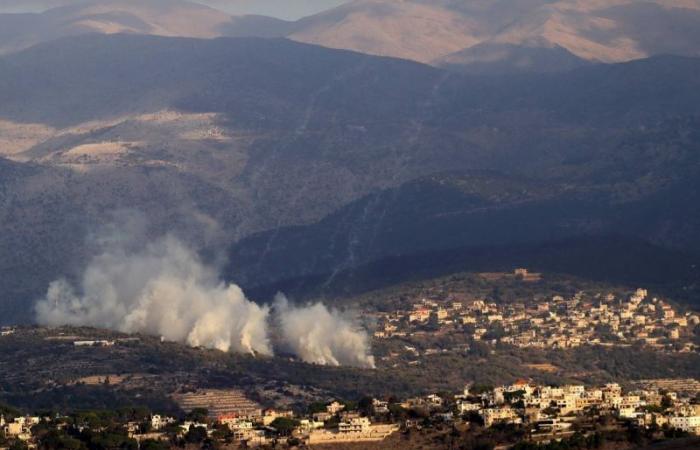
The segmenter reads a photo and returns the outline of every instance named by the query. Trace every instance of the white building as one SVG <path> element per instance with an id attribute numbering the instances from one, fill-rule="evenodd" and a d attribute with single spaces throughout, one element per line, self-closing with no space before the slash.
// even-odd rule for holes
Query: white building
<path id="1" fill-rule="evenodd" d="M 572 424 L 570 423 L 564 422 L 559 419 L 545 419 L 537 422 L 536 427 L 544 431 L 556 432 L 557 431 L 563 431 L 571 428 Z"/>
<path id="2" fill-rule="evenodd" d="M 373 399 L 372 404 L 373 402 L 373 409 L 375 414 L 387 414 L 390 412 L 388 403 L 389 402 L 376 399 Z"/>
<path id="3" fill-rule="evenodd" d="M 171 417 L 164 416 L 158 415 L 153 415 L 151 418 L 151 428 L 154 430 L 160 430 L 170 424 L 174 423 L 175 419 Z"/>
<path id="4" fill-rule="evenodd" d="M 339 423 L 339 433 L 365 433 L 370 431 L 371 423 L 369 419 L 365 417 L 354 417 L 347 420 L 343 421 Z"/>
<path id="5" fill-rule="evenodd" d="M 481 410 L 481 405 L 476 403 L 472 403 L 464 401 L 461 401 L 457 403 L 457 409 L 459 413 L 460 414 L 464 414 L 468 412 L 477 411 Z"/>
<path id="6" fill-rule="evenodd" d="M 4 418 L 0 419 L 0 424 L 2 424 L 2 431 L 6 437 L 11 437 L 26 441 L 31 438 L 31 428 L 40 422 L 40 418 L 36 417 L 18 417 L 11 422 L 5 423 Z"/>
<path id="7" fill-rule="evenodd" d="M 689 416 L 685 417 L 671 417 L 669 420 L 669 425 L 674 428 L 693 434 L 700 435 L 700 416 Z"/>
<path id="8" fill-rule="evenodd" d="M 513 409 L 509 407 L 505 407 L 501 408 L 492 408 L 484 409 L 481 414 L 484 421 L 484 426 L 489 427 L 498 422 L 509 423 L 521 423 L 522 421 Z"/>
<path id="9" fill-rule="evenodd" d="M 328 413 L 332 414 L 336 414 L 346 408 L 344 405 L 336 401 L 335 401 L 331 403 L 326 407 Z"/>
<path id="10" fill-rule="evenodd" d="M 202 423 L 190 421 L 186 421 L 180 425 L 181 433 L 183 435 L 190 431 L 191 427 L 198 428 L 203 428 L 206 430 L 208 435 L 210 432 L 206 423 Z"/>

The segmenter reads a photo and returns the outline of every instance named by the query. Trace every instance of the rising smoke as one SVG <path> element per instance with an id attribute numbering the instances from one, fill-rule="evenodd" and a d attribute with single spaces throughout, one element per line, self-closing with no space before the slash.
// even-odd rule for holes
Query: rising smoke
<path id="1" fill-rule="evenodd" d="M 188 344 L 227 351 L 273 355 L 270 326 L 279 326 L 280 346 L 307 362 L 326 365 L 349 365 L 361 367 L 374 367 L 374 360 L 370 353 L 367 334 L 353 326 L 351 321 L 319 304 L 301 308 L 292 306 L 282 296 L 277 299 L 274 309 L 249 301 L 238 286 L 221 282 L 215 269 L 203 263 L 194 251 L 173 236 L 164 237 L 144 245 L 138 243 L 142 240 L 130 238 L 134 230 L 120 232 L 117 226 L 98 236 L 100 251 L 89 263 L 78 282 L 79 290 L 64 279 L 51 282 L 46 297 L 36 304 L 37 322 L 51 326 L 71 325 L 107 328 L 129 333 L 141 332 Z"/>
<path id="2" fill-rule="evenodd" d="M 224 351 L 272 353 L 267 334 L 267 309 L 247 300 L 239 287 L 218 282 L 215 272 L 201 263 L 194 253 L 173 237 L 166 237 L 148 245 L 140 251 L 132 253 L 121 248 L 108 248 L 90 262 L 81 279 L 79 295 L 66 280 L 54 281 L 49 287 L 45 300 L 39 302 L 36 307 L 38 322 L 48 325 L 83 325 L 108 328 L 130 333 L 141 332 L 162 336 L 167 340 L 185 342 L 193 346 L 204 346 Z"/>
<path id="3" fill-rule="evenodd" d="M 284 295 L 278 294 L 274 306 L 274 310 L 283 340 L 288 350 L 297 355 L 305 361 L 323 365 L 348 365 L 362 367 L 375 367 L 374 357 L 367 350 L 369 346 L 367 334 L 352 326 L 352 322 L 341 315 L 338 311 L 330 310 L 320 303 L 301 307 L 291 306 Z"/>

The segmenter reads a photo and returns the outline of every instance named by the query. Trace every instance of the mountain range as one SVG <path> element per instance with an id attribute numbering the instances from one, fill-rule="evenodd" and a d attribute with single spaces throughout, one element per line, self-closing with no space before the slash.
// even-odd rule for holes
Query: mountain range
<path id="1" fill-rule="evenodd" d="M 620 235 L 651 242 L 660 247 L 700 253 L 698 183 L 700 168 L 700 59 L 663 56 L 624 64 L 586 66 L 566 73 L 500 76 L 465 76 L 408 61 L 312 46 L 283 39 L 239 38 L 199 39 L 126 35 L 68 37 L 0 58 L 0 124 L 4 159 L 0 159 L 0 247 L 6 256 L 0 263 L 3 318 L 7 320 L 28 315 L 31 303 L 56 276 L 77 276 L 92 248 L 87 236 L 119 209 L 132 208 L 147 212 L 153 235 L 169 232 L 187 236 L 203 249 L 229 248 L 226 277 L 250 286 L 363 265 L 386 257 L 462 247 L 531 244 L 594 235 Z"/>
<path id="2" fill-rule="evenodd" d="M 0 323 L 32 320 L 32 306 L 55 278 L 77 279 L 97 244 L 91 236 L 126 209 L 147 215 L 149 236 L 176 234 L 222 270 L 222 278 L 268 294 L 269 287 L 307 278 L 322 286 L 337 278 L 353 283 L 353 271 L 399 272 L 413 264 L 434 274 L 462 265 L 475 269 L 502 269 L 513 261 L 584 274 L 596 273 L 591 264 L 655 282 L 666 279 L 696 287 L 700 236 L 700 61 L 695 56 L 697 2 L 559 1 L 519 1 L 512 10 L 502 6 L 508 2 L 396 2 L 356 1 L 292 23 L 261 16 L 232 16 L 198 4 L 160 0 L 145 2 L 111 0 L 76 4 L 39 13 L 0 16 L 0 235 Z M 634 30 L 652 13 L 666 33 L 647 46 Z M 537 28 L 529 18 L 553 13 L 561 21 Z M 663 262 L 638 267 L 630 261 L 634 255 Z M 367 35 L 366 41 L 352 39 L 353 23 Z M 449 48 L 442 46 L 442 32 L 452 37 Z M 334 48 L 333 36 L 351 50 Z M 455 28 L 437 25 L 450 16 Z M 510 12 L 497 18 L 495 4 Z M 420 22 L 432 17 L 437 31 Z M 534 39 L 504 39 L 533 33 Z M 408 54 L 406 45 L 426 51 Z M 591 38 L 603 46 L 587 46 Z"/>
<path id="3" fill-rule="evenodd" d="M 484 73 L 563 71 L 593 62 L 621 62 L 658 55 L 700 56 L 700 0 L 600 0 L 594 1 L 566 0 L 430 0 L 355 0 L 293 22 L 255 15 L 236 16 L 202 5 L 179 0 L 85 0 L 39 13 L 15 14 L 0 14 L 0 52 L 8 53 L 59 37 L 88 33 L 129 33 L 184 37 L 284 37 L 301 42 L 383 56 L 397 57 L 469 72 Z M 234 7 L 228 11 L 242 11 Z"/>

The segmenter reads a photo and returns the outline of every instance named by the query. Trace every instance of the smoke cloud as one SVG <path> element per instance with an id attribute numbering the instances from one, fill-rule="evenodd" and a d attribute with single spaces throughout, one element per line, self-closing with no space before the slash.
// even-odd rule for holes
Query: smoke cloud
<path id="1" fill-rule="evenodd" d="M 202 264 L 194 253 L 173 237 L 167 237 L 148 245 L 139 252 L 131 253 L 121 248 L 108 248 L 92 260 L 82 276 L 80 294 L 65 280 L 54 281 L 49 287 L 46 298 L 36 305 L 38 322 L 47 325 L 83 325 L 107 328 L 129 333 L 140 332 L 162 336 L 169 340 L 228 351 L 272 354 L 267 334 L 267 309 L 247 300 L 238 286 L 221 284 L 212 269 Z"/>
<path id="2" fill-rule="evenodd" d="M 50 284 L 45 298 L 36 304 L 37 323 L 50 326 L 73 325 L 112 329 L 128 333 L 140 332 L 191 345 L 241 353 L 273 355 L 270 334 L 281 336 L 280 346 L 290 351 L 306 362 L 325 365 L 348 365 L 371 368 L 375 360 L 370 356 L 368 334 L 352 326 L 351 321 L 319 304 L 301 308 L 292 306 L 282 296 L 275 302 L 274 315 L 270 306 L 257 304 L 247 299 L 238 285 L 222 283 L 216 270 L 202 262 L 197 254 L 175 237 L 167 236 L 143 245 L 140 239 L 132 239 L 132 235 L 139 233 L 131 223 L 121 228 L 112 226 L 96 238 L 100 251 L 90 262 L 77 283 L 78 289 L 62 278 Z M 281 330 L 271 333 L 270 326 L 279 326 Z"/>
<path id="3" fill-rule="evenodd" d="M 366 333 L 353 325 L 337 311 L 329 309 L 319 303 L 300 308 L 291 306 L 284 295 L 279 294 L 274 305 L 274 310 L 283 340 L 288 349 L 305 361 L 323 365 L 345 365 L 374 368 L 375 364 L 374 357 L 368 352 L 369 344 L 369 339 Z"/>

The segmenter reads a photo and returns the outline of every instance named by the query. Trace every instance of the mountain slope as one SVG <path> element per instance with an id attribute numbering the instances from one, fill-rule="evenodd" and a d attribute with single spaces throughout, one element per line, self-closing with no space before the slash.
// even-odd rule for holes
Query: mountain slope
<path id="1" fill-rule="evenodd" d="M 21 50 L 33 45 L 62 37 L 88 33 L 127 33 L 187 37 L 285 37 L 302 42 L 384 56 L 396 57 L 453 68 L 471 73 L 544 72 L 568 70 L 585 62 L 619 62 L 666 54 L 692 56 L 700 56 L 700 0 L 599 0 L 591 2 L 576 0 L 436 0 L 356 0 L 293 22 L 259 16 L 236 16 L 183 0 L 119 0 L 97 1 L 92 0 L 65 7 L 55 8 L 39 14 L 0 14 L 0 54 Z M 229 5 L 227 11 L 240 11 L 236 5 Z"/>
<path id="2" fill-rule="evenodd" d="M 127 33 L 206 38 L 221 36 L 223 28 L 232 21 L 229 15 L 202 5 L 180 0 L 104 0 L 96 1 L 92 0 L 52 9 L 42 13 L 8 14 L 0 14 L 0 54 L 21 50 L 36 44 L 68 36 L 92 33 L 108 34 Z"/>
<path id="3" fill-rule="evenodd" d="M 691 171 L 677 177 L 669 167 L 667 186 L 637 198 L 620 198 L 626 188 L 616 185 L 576 186 L 488 173 L 442 174 L 404 184 L 399 188 L 374 194 L 353 203 L 315 224 L 280 229 L 254 235 L 239 242 L 232 248 L 230 273 L 236 280 L 255 285 L 310 276 L 323 276 L 322 283 L 331 282 L 336 274 L 392 257 L 395 263 L 411 266 L 412 255 L 448 253 L 462 248 L 464 255 L 479 254 L 481 266 L 473 270 L 492 270 L 498 263 L 502 269 L 519 261 L 526 266 L 542 260 L 534 258 L 543 242 L 563 242 L 596 236 L 611 237 L 610 242 L 628 239 L 635 242 L 628 249 L 643 248 L 649 240 L 657 243 L 659 255 L 664 247 L 680 249 L 695 256 L 683 259 L 684 270 L 695 264 L 700 253 L 700 210 L 694 205 L 700 201 L 700 156 L 687 155 L 686 163 L 694 166 Z M 576 261 L 572 254 L 572 261 L 557 260 L 558 267 L 550 264 L 545 267 L 552 272 L 570 270 L 579 275 L 588 275 L 590 261 Z M 624 271 L 612 262 L 622 258 L 614 249 L 590 249 L 611 260 L 609 273 Z M 628 276 L 660 282 L 659 275 L 649 271 L 637 274 L 629 267 Z M 681 241 L 667 231 L 682 229 L 685 233 Z M 644 181 L 640 179 L 630 182 L 636 189 L 642 188 Z M 447 265 L 438 260 L 432 263 L 436 270 Z M 508 261 L 508 249 L 512 249 L 512 260 Z M 527 262 L 528 253 L 533 254 L 533 261 Z M 489 259 L 489 249 L 494 249 L 493 257 Z M 696 271 L 694 282 L 700 280 Z"/>
<path id="4" fill-rule="evenodd" d="M 242 16 L 247 15 L 263 15 L 288 20 L 296 20 L 347 2 L 348 0 L 259 0 L 252 1 L 247 0 L 198 0 L 200 2 L 234 15 Z"/>
<path id="5" fill-rule="evenodd" d="M 296 30 L 288 36 L 294 40 L 336 48 L 344 48 L 371 54 L 398 57 L 427 63 L 433 58 L 476 44 L 479 40 L 474 29 L 476 19 L 461 16 L 438 6 L 413 2 L 399 2 L 368 0 L 359 0 L 301 20 L 297 24 Z"/>
<path id="6" fill-rule="evenodd" d="M 352 49 L 368 53 L 406 58 L 424 62 L 439 62 L 449 55 L 478 45 L 553 48 L 561 47 L 584 61 L 619 62 L 661 54 L 700 56 L 700 3 L 696 0 L 653 0 L 646 2 L 631 0 L 612 0 L 585 2 L 575 0 L 481 1 L 444 0 L 440 1 L 410 0 L 399 2 L 380 0 L 357 0 L 301 21 L 299 29 L 289 36 L 293 39 L 332 47 Z M 507 63 L 507 53 L 500 60 Z M 459 62 L 453 55 L 452 63 Z"/>
<path id="7" fill-rule="evenodd" d="M 448 55 L 432 62 L 441 67 L 471 74 L 501 74 L 524 73 L 543 73 L 563 71 L 567 71 L 587 65 L 589 62 L 576 56 L 564 48 L 557 46 L 549 48 L 545 46 L 538 47 L 528 46 L 520 46 L 512 44 L 502 44 L 482 43 Z"/>
<path id="8" fill-rule="evenodd" d="M 147 213 L 152 237 L 169 232 L 183 236 L 211 256 L 231 246 L 247 250 L 232 260 L 231 278 L 245 274 L 250 284 L 297 275 L 269 261 L 295 261 L 302 274 L 346 268 L 396 254 L 478 243 L 542 242 L 552 238 L 616 232 L 672 247 L 697 245 L 697 192 L 700 100 L 700 59 L 663 57 L 617 65 L 592 65 L 568 73 L 494 77 L 461 76 L 416 63 L 312 46 L 281 39 L 225 39 L 205 40 L 125 35 L 71 37 L 0 58 L 0 153 L 21 162 L 2 162 L 14 176 L 0 180 L 4 195 L 0 218 L 0 250 L 17 258 L 0 258 L 0 316 L 5 321 L 31 317 L 31 304 L 54 278 L 79 274 L 92 248 L 84 237 L 111 220 L 113 211 L 131 207 Z"/>
<path id="9" fill-rule="evenodd" d="M 153 235 L 169 232 L 195 238 L 195 247 L 225 248 L 229 241 L 257 230 L 317 220 L 343 204 L 391 182 L 378 175 L 394 155 L 381 155 L 392 140 L 401 140 L 409 114 L 420 114 L 418 90 L 427 91 L 440 72 L 416 64 L 336 51 L 280 40 L 235 39 L 193 40 L 120 35 L 77 37 L 41 46 L 0 60 L 0 93 L 4 146 L 0 150 L 25 164 L 7 163 L 12 168 L 36 167 L 32 172 L 7 182 L 0 221 L 2 254 L 19 256 L 0 259 L 1 287 L 0 314 L 4 322 L 31 318 L 31 303 L 43 294 L 49 280 L 77 274 L 91 247 L 85 238 L 99 226 L 112 220 L 111 212 L 127 207 L 147 213 Z M 376 171 L 366 172 L 364 167 L 382 160 Z M 362 129 L 379 118 L 373 128 Z M 387 95 L 380 103 L 373 99 Z"/>
<path id="10" fill-rule="evenodd" d="M 248 126 L 286 129 L 300 125 L 322 129 L 332 121 L 372 127 L 413 120 L 430 120 L 434 114 L 448 121 L 440 126 L 461 130 L 463 116 L 484 109 L 498 115 L 501 111 L 530 110 L 552 115 L 557 122 L 596 121 L 624 121 L 636 117 L 663 117 L 697 112 L 700 81 L 692 74 L 698 67 L 698 58 L 660 57 L 625 64 L 584 67 L 568 74 L 524 77 L 462 77 L 411 62 L 327 49 L 286 40 L 245 38 L 206 40 L 121 35 L 115 36 L 94 36 L 64 39 L 0 59 L 0 117 L 10 121 L 68 126 L 95 119 L 117 117 L 121 114 L 153 112 L 170 107 L 192 112 L 224 113 Z M 488 123 L 490 115 L 479 116 L 480 123 Z"/>

